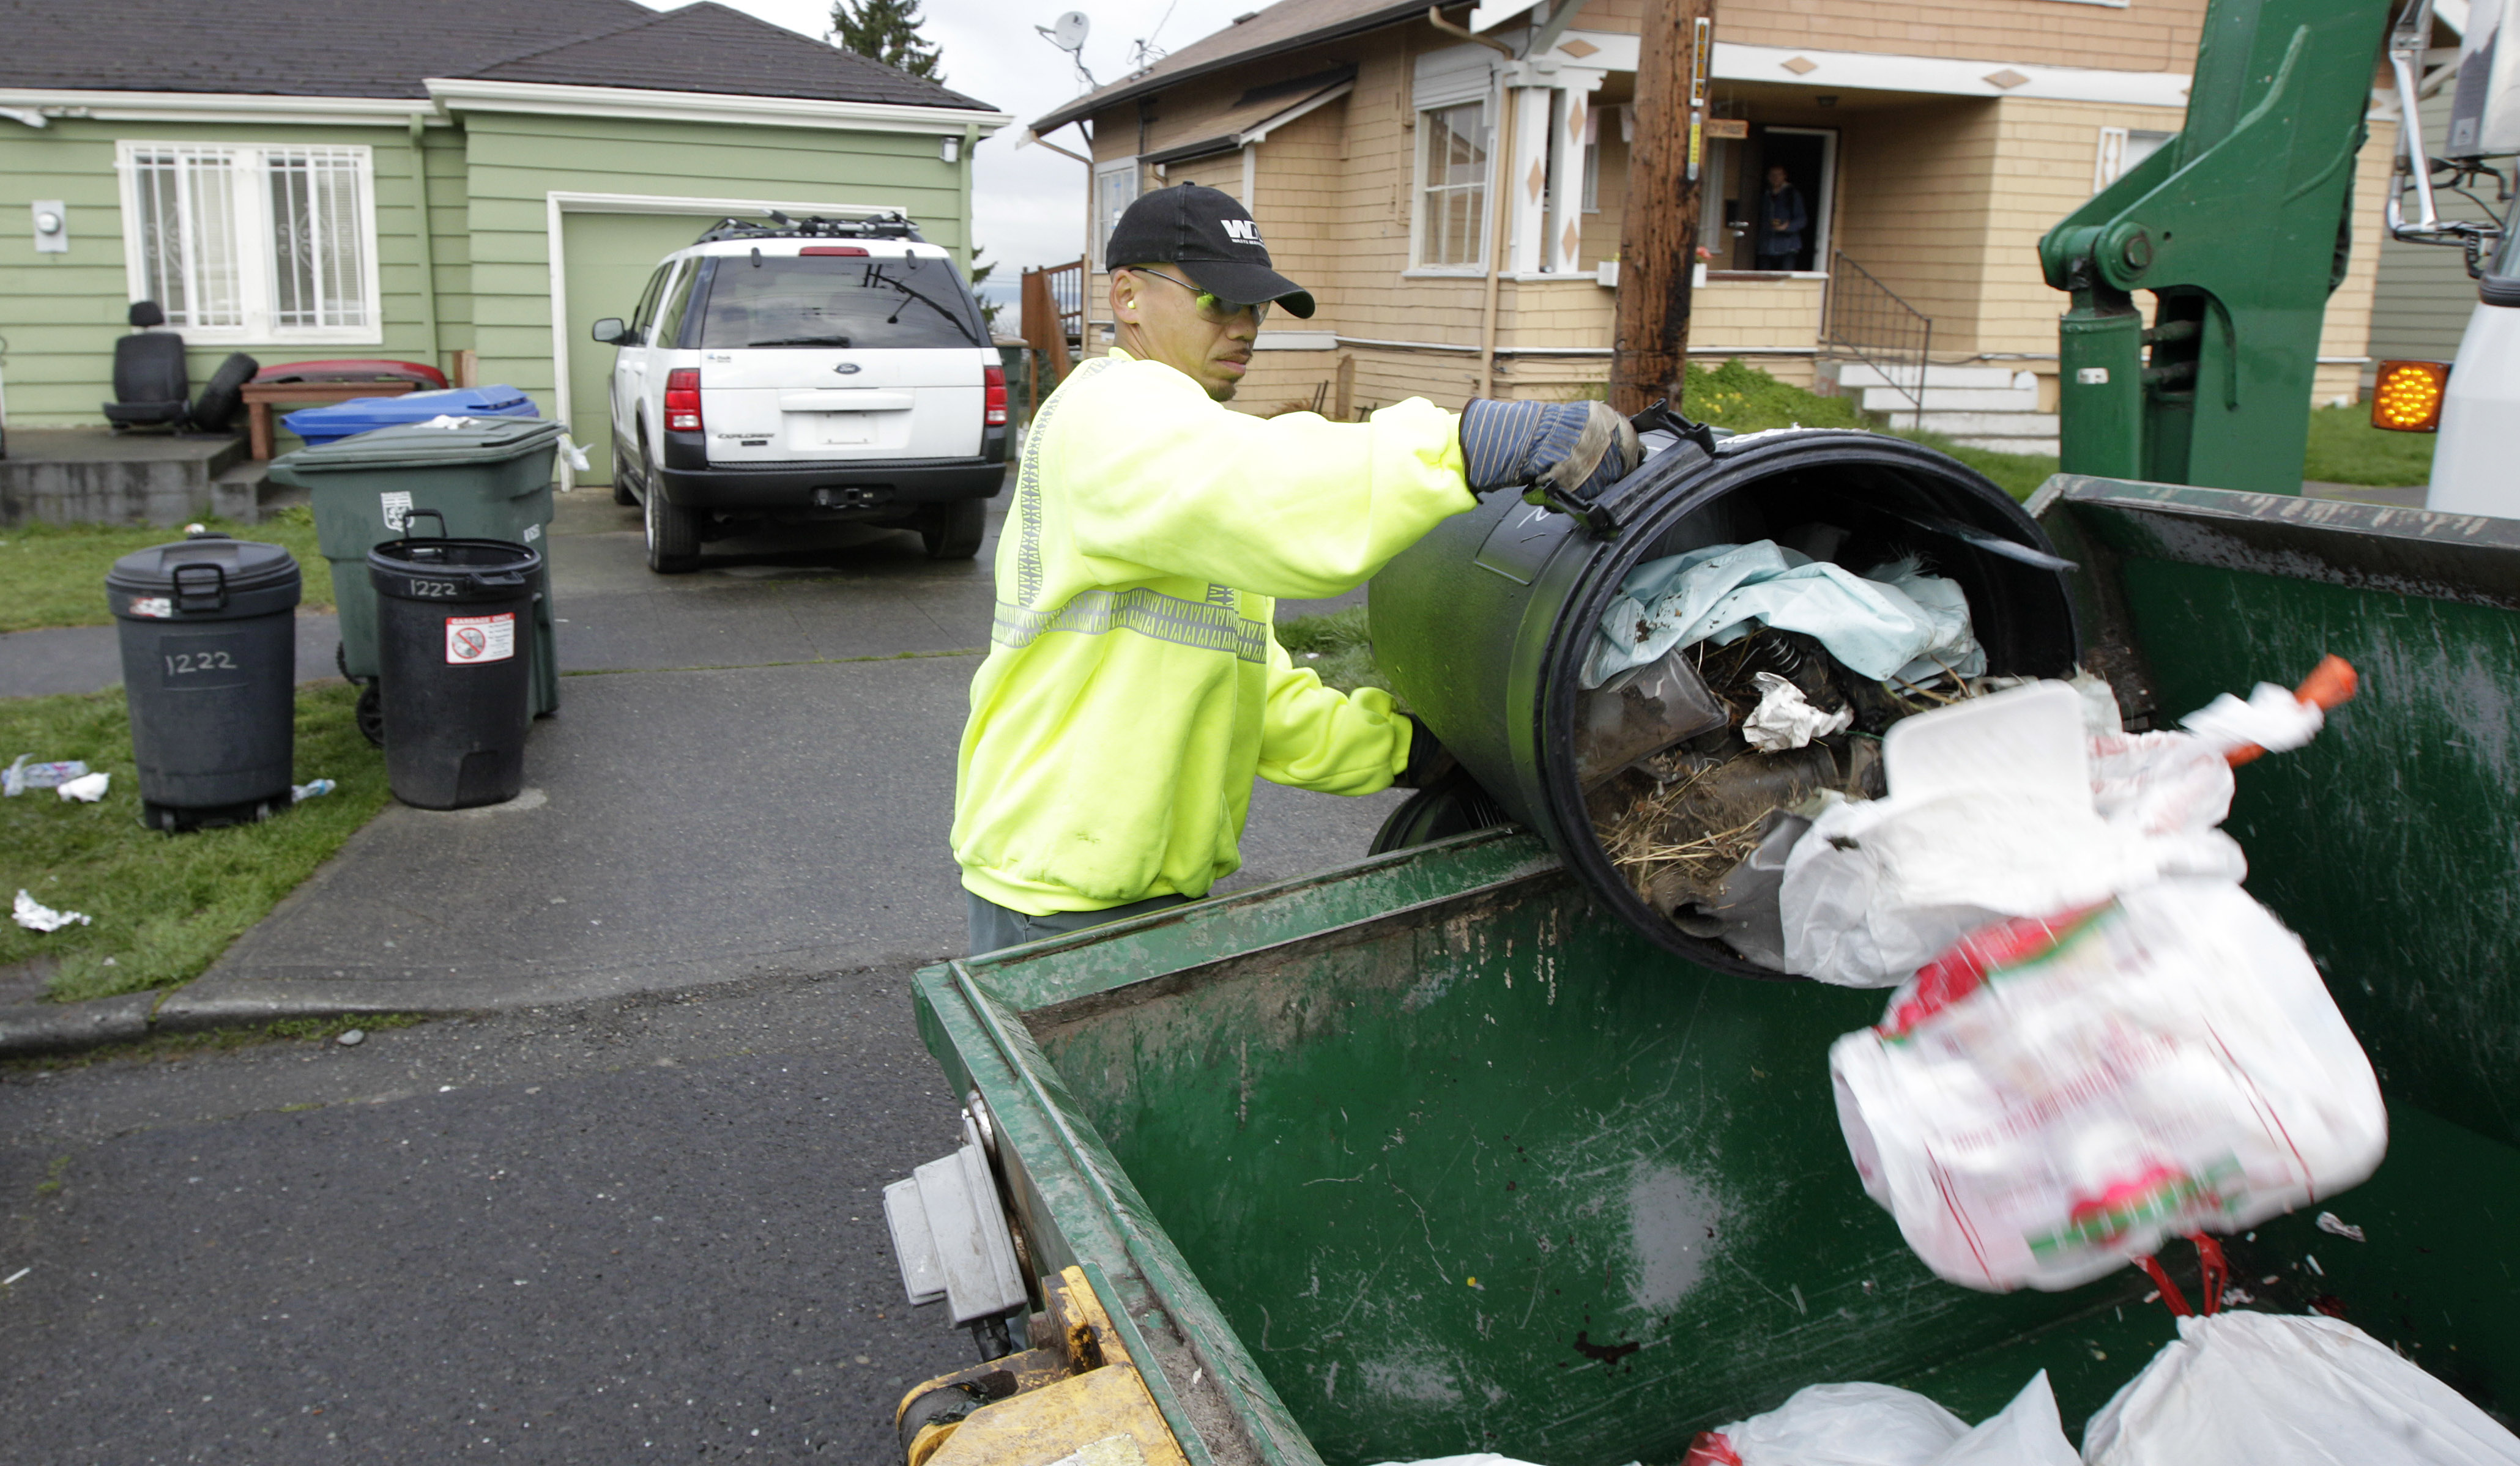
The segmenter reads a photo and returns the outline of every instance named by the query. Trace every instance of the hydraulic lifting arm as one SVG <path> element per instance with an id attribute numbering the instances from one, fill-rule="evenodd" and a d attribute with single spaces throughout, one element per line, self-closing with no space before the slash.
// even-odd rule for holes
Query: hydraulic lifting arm
<path id="1" fill-rule="evenodd" d="M 2184 130 L 2054 227 L 2039 245 L 2048 284 L 2073 295 L 2060 327 L 2061 467 L 2070 472 L 2273 493 L 2297 493 L 2323 309 L 2346 267 L 2353 173 L 2388 17 L 2385 0 L 2213 0 L 2204 22 Z M 2156 294 L 2155 325 L 2147 331 L 2131 292 L 2140 288 Z"/>

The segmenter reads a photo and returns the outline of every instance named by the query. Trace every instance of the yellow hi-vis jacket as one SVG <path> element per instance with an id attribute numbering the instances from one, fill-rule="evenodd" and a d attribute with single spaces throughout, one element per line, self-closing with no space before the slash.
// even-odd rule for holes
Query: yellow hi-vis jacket
<path id="1" fill-rule="evenodd" d="M 1168 894 L 1197 897 L 1238 867 L 1253 775 L 1295 787 L 1355 796 L 1385 789 L 1407 762 L 1411 730 L 1378 689 L 1342 696 L 1293 665 L 1271 632 L 1275 598 L 1324 598 L 1350 591 L 1442 519 L 1475 506 L 1462 475 L 1457 416 L 1417 398 L 1378 411 L 1368 423 L 1336 424 L 1309 412 L 1265 420 L 1228 410 L 1180 371 L 1114 352 L 1079 367 L 1042 405 L 1033 423 L 995 560 L 996 609 L 990 653 L 974 679 L 959 761 L 953 849 L 968 891 L 1030 915 L 1103 909 Z"/>

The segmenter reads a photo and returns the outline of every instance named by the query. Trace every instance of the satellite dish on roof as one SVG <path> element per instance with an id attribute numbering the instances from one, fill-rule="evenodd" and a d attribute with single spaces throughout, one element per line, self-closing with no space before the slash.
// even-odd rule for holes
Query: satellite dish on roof
<path id="1" fill-rule="evenodd" d="M 1088 16 L 1080 11 L 1069 11 L 1058 16 L 1051 27 L 1035 26 L 1036 30 L 1043 34 L 1060 49 L 1073 53 L 1079 53 L 1088 36 L 1091 22 Z"/>

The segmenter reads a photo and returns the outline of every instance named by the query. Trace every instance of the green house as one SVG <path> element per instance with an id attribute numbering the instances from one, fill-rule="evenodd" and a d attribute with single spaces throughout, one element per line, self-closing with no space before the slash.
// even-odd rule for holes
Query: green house
<path id="1" fill-rule="evenodd" d="M 233 351 L 263 363 L 376 357 L 454 368 L 468 351 L 478 381 L 525 388 L 546 415 L 572 421 L 606 482 L 608 349 L 588 339 L 595 318 L 628 314 L 657 258 L 724 216 L 899 209 L 968 264 L 973 146 L 1012 118 L 982 103 L 709 2 L 659 12 L 626 0 L 126 0 L 107 10 L 60 3 L 7 4 L 0 52 L 0 219 L 16 219 L 14 243 L 0 244 L 0 420 L 17 428 L 99 424 L 129 302 L 154 298 L 185 338 L 195 389 Z"/>

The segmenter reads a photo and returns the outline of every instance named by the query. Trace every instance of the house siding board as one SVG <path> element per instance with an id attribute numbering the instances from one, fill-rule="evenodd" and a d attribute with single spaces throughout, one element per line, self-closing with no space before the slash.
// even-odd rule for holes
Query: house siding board
<path id="1" fill-rule="evenodd" d="M 1823 49 L 1983 60 L 2003 63 L 2149 71 L 2185 71 L 2192 64 L 2206 0 L 2150 0 L 2122 8 L 2048 0 L 1934 0 L 1895 6 L 1881 0 L 1766 0 L 1762 3 L 1718 6 L 1717 32 L 1727 42 L 1798 48 L 1824 44 Z M 1595 13 L 1620 14 L 1637 8 L 1631 3 L 1605 7 L 1597 1 L 1578 18 L 1589 28 L 1636 30 L 1633 14 L 1593 27 Z"/>
<path id="2" fill-rule="evenodd" d="M 2379 237 L 2369 351 L 2374 358 L 2452 361 L 2479 299 L 2477 282 L 2466 273 L 2463 249 L 2387 239 L 2384 229 Z M 2430 152 L 2437 156 L 2443 152 L 2452 89 L 2447 86 L 2420 105 Z M 2444 191 L 2437 194 L 2437 207 L 2444 218 L 2479 220 L 2488 217 L 2486 210 Z M 2377 223 L 2384 218 L 2386 173 L 2377 187 L 2358 176 L 2358 200 L 2367 200 L 2362 211 Z M 2410 216 L 2417 207 L 2410 194 L 2405 206 Z"/>
<path id="3" fill-rule="evenodd" d="M 340 355 L 424 358 L 429 354 L 422 309 L 409 133 L 399 123 L 389 127 L 106 122 L 66 117 L 39 131 L 12 126 L 0 134 L 0 211 L 22 221 L 34 199 L 62 199 L 68 207 L 71 247 L 68 254 L 36 254 L 29 247 L 0 251 L 0 319 L 9 348 L 0 368 L 11 423 L 27 427 L 100 423 L 102 403 L 111 397 L 113 341 L 124 333 L 129 292 L 115 147 L 120 139 L 204 144 L 365 145 L 371 148 L 378 232 L 381 345 L 214 343 L 188 347 L 187 364 L 196 390 L 231 351 L 244 350 L 265 364 Z"/>

